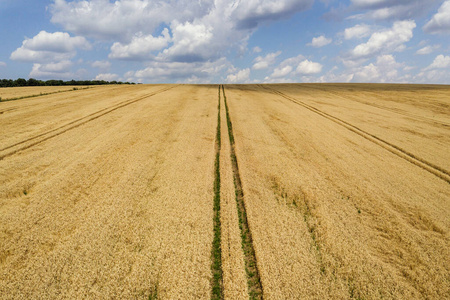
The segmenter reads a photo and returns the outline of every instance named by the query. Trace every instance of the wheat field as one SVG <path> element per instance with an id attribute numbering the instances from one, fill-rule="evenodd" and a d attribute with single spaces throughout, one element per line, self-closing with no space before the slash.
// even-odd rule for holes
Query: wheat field
<path id="1" fill-rule="evenodd" d="M 104 86 L 76 89 L 0 88 L 1 100 L 23 98 L 0 103 L 0 299 L 450 299 L 450 85 L 342 84 L 200 85 L 175 85 L 146 85 Z"/>

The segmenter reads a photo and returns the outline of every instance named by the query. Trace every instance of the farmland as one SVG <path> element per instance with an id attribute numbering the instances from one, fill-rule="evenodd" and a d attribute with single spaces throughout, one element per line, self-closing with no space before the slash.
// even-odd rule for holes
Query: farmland
<path id="1" fill-rule="evenodd" d="M 221 299 L 293 299 L 444 299 L 450 296 L 450 86 L 369 84 L 276 84 L 272 85 L 166 85 L 100 86 L 87 89 L 43 90 L 28 88 L 0 89 L 0 98 L 31 97 L 0 103 L 0 293 L 2 299 Z"/>

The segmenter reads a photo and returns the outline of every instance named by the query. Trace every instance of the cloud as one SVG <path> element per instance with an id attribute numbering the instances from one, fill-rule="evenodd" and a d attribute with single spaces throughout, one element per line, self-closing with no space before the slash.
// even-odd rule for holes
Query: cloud
<path id="1" fill-rule="evenodd" d="M 275 69 L 270 77 L 273 78 L 279 78 L 284 77 L 290 73 L 293 69 L 291 66 L 287 65 L 288 66 L 280 67 Z"/>
<path id="2" fill-rule="evenodd" d="M 10 57 L 13 60 L 29 62 L 45 62 L 67 60 L 76 55 L 76 49 L 83 49 L 87 50 L 91 48 L 91 46 L 87 40 L 83 37 L 72 37 L 67 33 L 60 32 L 50 33 L 42 31 L 31 39 L 27 38 L 23 41 L 22 46 L 13 52 Z"/>
<path id="3" fill-rule="evenodd" d="M 311 43 L 306 44 L 309 46 L 318 47 L 322 47 L 331 43 L 332 41 L 331 37 L 330 39 L 329 39 L 322 35 L 321 36 L 313 38 Z"/>
<path id="4" fill-rule="evenodd" d="M 391 29 L 376 32 L 372 34 L 367 43 L 360 44 L 354 48 L 351 52 L 352 59 L 363 59 L 372 57 L 381 53 L 387 53 L 395 51 L 402 51 L 405 47 L 404 43 L 408 42 L 413 36 L 413 30 L 416 26 L 415 22 L 411 20 L 406 21 L 396 21 Z"/>
<path id="5" fill-rule="evenodd" d="M 256 46 L 252 49 L 253 53 L 258 53 L 262 52 L 262 49 L 260 47 Z"/>
<path id="6" fill-rule="evenodd" d="M 0 67 L 5 67 L 7 64 L 4 62 L 0 61 Z"/>
<path id="7" fill-rule="evenodd" d="M 173 34 L 173 46 L 163 51 L 163 56 L 173 61 L 188 62 L 205 61 L 210 59 L 219 57 L 220 41 L 215 40 L 213 43 L 213 27 L 200 22 L 196 24 L 187 22 L 183 24 L 174 21 L 171 26 Z"/>
<path id="8" fill-rule="evenodd" d="M 102 40 L 115 42 L 111 48 L 110 58 L 147 61 L 152 60 L 171 62 L 203 62 L 217 60 L 235 49 L 239 54 L 246 50 L 247 41 L 259 24 L 287 18 L 295 13 L 309 8 L 315 0 L 258 0 L 250 1 L 204 0 L 195 1 L 181 0 L 164 0 L 160 1 L 142 0 L 121 0 L 111 1 L 107 0 L 75 1 L 56 0 L 50 7 L 53 22 L 61 25 L 67 30 L 77 34 Z M 168 30 L 159 37 L 154 36 L 156 30 L 162 27 Z"/>
<path id="9" fill-rule="evenodd" d="M 299 64 L 305 58 L 302 54 L 297 56 L 286 59 L 279 64 L 274 70 L 271 75 L 265 78 L 266 82 L 271 82 L 275 79 L 277 80 L 284 81 L 289 80 L 281 77 L 284 77 L 290 74 Z"/>
<path id="10" fill-rule="evenodd" d="M 338 68 L 339 67 L 335 66 L 325 74 L 319 77 L 317 81 L 318 82 L 342 82 L 346 83 L 351 82 L 354 76 L 354 74 L 350 72 L 344 72 L 336 74 L 336 72 Z"/>
<path id="11" fill-rule="evenodd" d="M 370 26 L 369 26 L 365 24 L 359 24 L 352 27 L 344 29 L 344 38 L 347 40 L 356 38 L 359 39 L 369 36 L 370 32 Z"/>
<path id="12" fill-rule="evenodd" d="M 34 78 L 65 79 L 73 78 L 74 74 L 71 71 L 73 64 L 70 60 L 64 60 L 59 62 L 53 63 L 34 63 L 32 69 L 28 77 Z"/>
<path id="13" fill-rule="evenodd" d="M 160 50 L 168 46 L 171 39 L 169 32 L 167 28 L 162 31 L 162 35 L 158 37 L 154 37 L 151 35 L 144 36 L 141 32 L 136 35 L 132 38 L 131 42 L 127 44 L 123 44 L 119 42 L 114 43 L 111 48 L 111 52 L 108 57 L 113 59 L 134 60 L 143 60 L 148 59 L 153 57 L 152 52 Z"/>
<path id="14" fill-rule="evenodd" d="M 432 46 L 426 46 L 416 51 L 416 54 L 421 55 L 426 55 L 431 53 L 437 49 L 441 48 L 440 47 L 440 45 L 434 45 Z"/>
<path id="15" fill-rule="evenodd" d="M 158 59 L 162 60 L 183 62 L 208 61 L 213 61 L 223 56 L 234 48 L 239 53 L 243 53 L 246 49 L 246 45 L 249 38 L 259 24 L 265 22 L 286 18 L 296 12 L 305 9 L 313 2 L 309 0 L 261 0 L 232 2 L 224 0 L 216 0 L 214 4 L 207 14 L 182 23 L 175 19 L 170 24 L 170 28 L 173 36 L 172 39 L 173 44 L 158 55 Z"/>
<path id="16" fill-rule="evenodd" d="M 294 13 L 308 9 L 312 6 L 314 0 L 268 0 L 264 1 L 258 0 L 253 1 L 245 1 L 235 2 L 230 5 L 236 7 L 235 14 L 237 28 L 246 29 L 257 27 L 259 23 L 278 20 L 286 18 L 294 14 Z"/>
<path id="17" fill-rule="evenodd" d="M 95 78 L 95 80 L 115 81 L 116 81 L 120 78 L 119 77 L 117 74 L 107 73 L 101 73 L 103 74 L 98 74 Z"/>
<path id="18" fill-rule="evenodd" d="M 442 69 L 449 68 L 450 66 L 450 56 L 445 56 L 441 54 L 441 55 L 436 56 L 436 57 L 434 60 L 425 70 L 436 69 Z"/>
<path id="19" fill-rule="evenodd" d="M 419 83 L 427 83 L 427 84 L 431 83 L 440 84 L 448 84 L 450 81 L 450 73 L 448 70 L 444 69 L 431 69 L 433 70 L 429 70 L 420 72 L 414 76 L 413 77 L 414 82 Z"/>
<path id="20" fill-rule="evenodd" d="M 305 60 L 301 62 L 300 63 L 295 71 L 300 74 L 307 75 L 316 74 L 321 72 L 323 66 L 319 63 L 310 61 L 309 60 Z"/>
<path id="21" fill-rule="evenodd" d="M 352 79 L 353 82 L 394 82 L 400 80 L 398 72 L 398 69 L 402 67 L 404 64 L 397 63 L 392 55 L 382 55 L 378 57 L 375 64 L 371 63 L 361 68 L 354 73 L 354 77 Z"/>
<path id="22" fill-rule="evenodd" d="M 432 63 L 428 67 L 421 69 L 423 70 L 414 76 L 414 81 L 422 83 L 431 83 L 429 82 L 447 84 L 450 82 L 450 56 L 445 56 L 441 54 L 436 56 Z"/>
<path id="23" fill-rule="evenodd" d="M 245 83 L 249 81 L 250 75 L 250 70 L 251 69 L 247 68 L 236 72 L 238 73 L 228 75 L 226 79 L 226 82 L 231 83 Z"/>
<path id="24" fill-rule="evenodd" d="M 49 33 L 45 31 L 40 31 L 36 36 L 31 39 L 26 39 L 23 43 L 23 47 L 35 51 L 49 51 L 59 53 L 71 52 L 78 48 L 89 50 L 90 49 L 90 45 L 84 37 L 70 37 L 69 33 L 61 32 Z"/>
<path id="25" fill-rule="evenodd" d="M 353 8 L 357 10 L 367 10 L 367 12 L 358 15 L 352 16 L 352 18 L 359 19 L 366 19 L 368 18 L 378 20 L 402 20 L 414 18 L 421 15 L 425 12 L 429 10 L 433 3 L 439 0 L 429 0 L 425 1 L 421 0 L 352 0 Z"/>
<path id="26" fill-rule="evenodd" d="M 217 78 L 223 69 L 230 65 L 228 61 L 224 58 L 218 60 L 213 62 L 176 62 L 154 61 L 148 62 L 146 68 L 136 71 L 130 71 L 125 74 L 126 80 L 138 82 L 147 81 L 156 83 L 177 80 L 184 80 L 195 77 L 205 82 L 214 80 L 221 81 L 224 79 Z"/>
<path id="27" fill-rule="evenodd" d="M 108 0 L 76 1 L 55 0 L 54 4 L 50 5 L 50 10 L 52 14 L 51 22 L 62 25 L 67 30 L 81 35 L 103 40 L 111 40 L 123 42 L 130 42 L 133 36 L 138 32 L 142 31 L 144 35 L 152 34 L 159 25 L 164 23 L 168 24 L 175 19 L 180 22 L 184 22 L 206 14 L 213 6 L 213 1 L 197 1 L 193 2 L 188 0 L 170 1 L 130 0 L 118 0 L 112 2 Z"/>
<path id="28" fill-rule="evenodd" d="M 252 69 L 257 70 L 266 69 L 275 62 L 276 57 L 280 55 L 281 53 L 281 51 L 277 51 L 277 52 L 267 54 L 266 56 L 259 56 L 253 61 L 255 62 L 252 68 Z"/>
<path id="29" fill-rule="evenodd" d="M 392 54 L 385 54 L 377 57 L 375 62 L 362 66 L 360 65 L 347 68 L 340 72 L 336 72 L 339 70 L 337 66 L 334 67 L 324 75 L 318 78 L 318 82 L 361 82 L 365 83 L 386 82 L 398 82 L 404 83 L 409 81 L 408 75 L 402 75 L 401 72 L 408 68 L 405 64 L 397 62 Z"/>
<path id="30" fill-rule="evenodd" d="M 435 34 L 450 34 L 450 0 L 446 0 L 441 6 L 438 10 L 438 12 L 433 16 L 429 22 L 427 22 L 423 28 L 424 31 L 428 33 Z"/>
<path id="31" fill-rule="evenodd" d="M 221 19 L 227 18 L 232 20 L 236 29 L 251 29 L 256 27 L 259 23 L 287 18 L 293 14 L 311 7 L 313 0 L 263 0 L 230 2 L 226 0 L 204 0 L 200 1 L 178 0 L 153 1 L 149 0 L 117 0 L 112 2 L 108 0 L 76 1 L 55 0 L 50 9 L 52 16 L 51 21 L 61 25 L 67 30 L 82 35 L 107 40 L 118 40 L 122 42 L 129 42 L 136 32 L 143 31 L 144 35 L 152 34 L 160 24 L 169 24 L 174 20 L 182 24 L 187 22 L 191 23 L 206 16 L 215 10 L 221 13 Z"/>

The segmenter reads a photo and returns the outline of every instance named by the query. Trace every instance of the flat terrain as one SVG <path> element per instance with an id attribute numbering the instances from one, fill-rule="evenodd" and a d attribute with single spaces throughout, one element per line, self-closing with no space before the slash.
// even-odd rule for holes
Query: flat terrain
<path id="1" fill-rule="evenodd" d="M 249 299 L 449 299 L 450 292 L 450 86 L 367 84 L 280 84 L 274 85 L 170 85 L 104 86 L 67 91 L 0 103 L 0 299 Z M 5 99 L 45 93 L 40 90 L 0 89 L 0 98 Z"/>
<path id="2" fill-rule="evenodd" d="M 0 89 L 0 97 L 2 101 L 6 101 L 27 98 L 45 95 L 76 90 L 82 89 L 97 88 L 93 86 L 37 86 L 33 87 L 9 87 Z"/>

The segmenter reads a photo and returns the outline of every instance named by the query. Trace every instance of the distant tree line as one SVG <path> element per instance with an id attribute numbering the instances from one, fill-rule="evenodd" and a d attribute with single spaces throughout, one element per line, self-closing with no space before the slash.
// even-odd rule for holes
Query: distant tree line
<path id="1" fill-rule="evenodd" d="M 27 80 L 23 78 L 19 78 L 15 80 L 9 79 L 0 79 L 0 87 L 11 87 L 34 86 L 76 86 L 95 85 L 118 84 L 135 84 L 135 83 L 116 81 L 92 80 L 72 80 L 68 81 L 58 80 L 50 80 L 44 81 L 31 78 Z"/>

